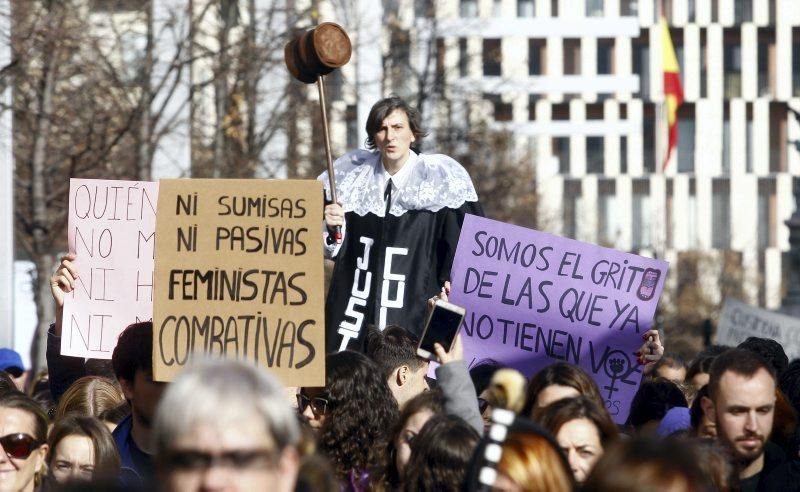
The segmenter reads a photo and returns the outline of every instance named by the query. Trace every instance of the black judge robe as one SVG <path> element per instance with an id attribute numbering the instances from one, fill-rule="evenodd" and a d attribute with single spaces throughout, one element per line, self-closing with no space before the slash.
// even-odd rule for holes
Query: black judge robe
<path id="1" fill-rule="evenodd" d="M 335 164 L 338 198 L 345 210 L 344 239 L 338 252 L 329 242 L 325 231 L 326 252 L 333 255 L 335 265 L 326 303 L 326 351 L 331 352 L 347 349 L 364 351 L 367 326 L 372 325 L 382 329 L 390 325 L 399 325 L 419 337 L 423 329 L 427 299 L 439 293 L 444 282 L 449 280 L 452 263 L 465 213 L 483 215 L 473 184 L 463 167 L 449 156 L 412 153 L 404 166 L 411 166 L 403 184 L 386 200 L 383 169 L 379 153 L 357 150 L 338 159 Z M 328 187 L 327 172 L 318 178 Z"/>

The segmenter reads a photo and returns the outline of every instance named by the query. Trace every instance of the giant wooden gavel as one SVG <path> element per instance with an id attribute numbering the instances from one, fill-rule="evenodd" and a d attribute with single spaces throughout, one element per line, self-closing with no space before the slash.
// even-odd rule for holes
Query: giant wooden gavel
<path id="1" fill-rule="evenodd" d="M 330 189 L 333 203 L 338 203 L 328 123 L 323 76 L 346 64 L 350 58 L 353 51 L 349 37 L 343 28 L 337 24 L 329 22 L 323 22 L 313 29 L 298 34 L 286 44 L 284 51 L 286 66 L 294 78 L 304 83 L 309 84 L 316 82 L 319 94 L 319 101 L 322 121 Z M 333 236 L 338 244 L 342 239 L 341 227 L 337 226 Z"/>

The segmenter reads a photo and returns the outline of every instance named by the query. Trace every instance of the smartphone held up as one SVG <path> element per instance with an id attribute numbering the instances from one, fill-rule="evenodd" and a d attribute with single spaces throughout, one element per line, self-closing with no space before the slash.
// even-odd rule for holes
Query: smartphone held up
<path id="1" fill-rule="evenodd" d="M 417 349 L 417 355 L 422 358 L 429 360 L 438 362 L 438 358 L 435 353 L 434 345 L 438 343 L 448 351 L 450 350 L 462 323 L 465 313 L 464 308 L 440 299 L 436 301 L 433 308 L 430 312 L 427 319 L 424 331 Z"/>

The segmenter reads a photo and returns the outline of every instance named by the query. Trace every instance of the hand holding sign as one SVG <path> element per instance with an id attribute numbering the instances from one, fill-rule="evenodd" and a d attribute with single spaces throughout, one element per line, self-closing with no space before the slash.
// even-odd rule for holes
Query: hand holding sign
<path id="1" fill-rule="evenodd" d="M 60 337 L 62 332 L 63 310 L 65 295 L 71 292 L 75 287 L 75 283 L 79 276 L 77 270 L 72 262 L 74 261 L 76 256 L 70 253 L 61 257 L 59 267 L 50 279 L 51 293 L 56 305 L 55 335 Z"/>
<path id="2" fill-rule="evenodd" d="M 645 365 L 645 374 L 649 374 L 653 369 L 658 361 L 663 357 L 664 351 L 664 347 L 660 340 L 660 335 L 658 331 L 654 329 L 646 332 L 643 337 L 644 342 L 637 352 L 635 354 L 640 365 Z"/>

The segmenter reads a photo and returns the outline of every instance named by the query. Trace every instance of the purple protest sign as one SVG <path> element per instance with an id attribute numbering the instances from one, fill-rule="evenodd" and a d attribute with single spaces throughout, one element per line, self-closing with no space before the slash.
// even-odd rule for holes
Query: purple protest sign
<path id="1" fill-rule="evenodd" d="M 627 417 L 631 400 L 640 385 L 642 372 L 634 354 L 643 342 L 642 335 L 650 328 L 667 273 L 668 263 L 467 214 L 464 221 L 451 273 L 451 302 L 465 307 L 467 312 L 462 328 L 465 359 L 472 364 L 488 358 L 519 370 L 527 376 L 556 361 L 565 361 L 580 366 L 595 379 L 613 420 L 621 424 Z"/>

